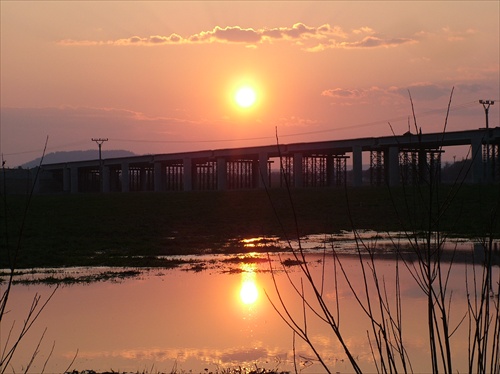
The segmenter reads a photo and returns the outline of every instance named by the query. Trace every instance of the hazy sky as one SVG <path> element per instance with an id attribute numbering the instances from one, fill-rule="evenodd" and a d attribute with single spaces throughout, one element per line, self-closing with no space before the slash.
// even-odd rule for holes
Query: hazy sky
<path id="1" fill-rule="evenodd" d="M 451 90 L 455 87 L 447 130 L 476 129 L 485 125 L 485 115 L 479 99 L 500 100 L 500 1 L 247 1 L 180 1 L 107 1 L 7 1 L 1 0 L 1 112 L 0 151 L 7 166 L 12 167 L 39 157 L 48 135 L 48 152 L 97 149 L 92 137 L 110 138 L 103 149 L 126 149 L 138 154 L 159 153 L 276 144 L 276 131 L 282 143 L 390 135 L 391 127 L 397 135 L 406 132 L 411 109 L 408 90 L 412 97 L 419 126 L 424 133 L 442 131 Z M 233 99 L 235 90 L 242 84 L 254 86 L 257 102 L 249 108 L 238 108 Z M 499 126 L 499 101 L 490 108 L 490 127 Z"/>

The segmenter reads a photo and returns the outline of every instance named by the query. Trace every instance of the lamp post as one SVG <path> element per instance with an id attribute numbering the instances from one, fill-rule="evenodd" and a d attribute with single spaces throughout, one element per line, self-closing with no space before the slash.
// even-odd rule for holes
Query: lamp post
<path id="1" fill-rule="evenodd" d="M 479 100 L 479 102 L 483 107 L 485 112 L 486 126 L 486 137 L 487 135 L 486 142 L 486 179 L 487 183 L 489 183 L 491 179 L 492 170 L 490 170 L 490 156 L 489 135 L 490 137 L 489 130 L 489 110 L 490 106 L 494 104 L 494 100 Z"/>
<path id="2" fill-rule="evenodd" d="M 103 143 L 109 140 L 107 139 L 109 138 L 91 138 L 93 139 L 90 139 L 98 144 L 99 154 L 99 162 L 100 182 L 100 192 L 104 191 L 103 190 L 103 169 L 101 152 L 101 148 Z"/>

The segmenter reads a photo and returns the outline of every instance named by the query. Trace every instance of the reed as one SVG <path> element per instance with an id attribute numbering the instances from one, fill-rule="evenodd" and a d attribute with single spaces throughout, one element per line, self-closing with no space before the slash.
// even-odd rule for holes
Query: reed
<path id="1" fill-rule="evenodd" d="M 485 257 L 480 271 L 472 263 L 464 285 L 467 289 L 468 308 L 458 322 L 450 318 L 454 312 L 453 295 L 449 288 L 449 275 L 454 264 L 453 253 L 451 260 L 444 261 L 444 243 L 451 232 L 460 231 L 461 222 L 469 218 L 464 212 L 467 203 L 458 197 L 465 186 L 464 179 L 457 181 L 445 192 L 438 183 L 438 175 L 429 170 L 429 178 L 411 186 L 396 190 L 387 186 L 397 226 L 394 231 L 402 232 L 416 259 L 410 261 L 400 251 L 401 238 L 393 238 L 393 251 L 397 256 L 394 279 L 385 279 L 380 273 L 373 243 L 365 243 L 359 233 L 359 218 L 353 208 L 359 204 L 349 189 L 345 188 L 345 198 L 352 231 L 357 241 L 357 251 L 361 274 L 349 274 L 335 248 L 325 248 L 324 256 L 331 256 L 334 264 L 333 275 L 336 302 L 331 303 L 323 292 L 326 268 L 320 280 L 313 278 L 307 260 L 307 255 L 301 245 L 301 230 L 300 209 L 290 192 L 289 197 L 298 245 L 294 247 L 290 241 L 289 248 L 302 271 L 300 281 L 293 281 L 286 266 L 271 270 L 286 272 L 289 286 L 296 295 L 295 302 L 302 306 L 301 316 L 293 315 L 290 310 L 290 301 L 285 301 L 282 295 L 283 288 L 273 275 L 276 294 L 268 297 L 276 311 L 293 332 L 293 347 L 297 337 L 308 345 L 322 369 L 329 373 L 330 369 L 319 348 L 320 344 L 308 329 L 308 321 L 312 318 L 319 318 L 341 346 L 346 359 L 355 373 L 362 373 L 361 368 L 356 358 L 358 353 L 349 343 L 349 338 L 341 327 L 340 320 L 343 311 L 338 292 L 340 281 L 346 283 L 368 323 L 367 338 L 376 372 L 381 373 L 413 372 L 411 356 L 407 347 L 401 292 L 400 275 L 402 271 L 408 271 L 427 300 L 427 313 L 422 318 L 427 328 L 429 355 L 429 366 L 432 373 L 452 373 L 456 371 L 453 361 L 454 354 L 465 354 L 452 352 L 451 339 L 457 328 L 467 328 L 469 332 L 469 373 L 500 373 L 499 327 L 500 323 L 500 309 L 499 305 L 500 279 L 493 279 L 492 260 L 494 236 L 499 234 L 500 192 L 497 185 L 495 194 L 480 207 L 476 207 L 485 219 L 484 227 L 476 234 L 483 246 Z M 386 281 L 396 285 L 394 294 L 389 294 Z M 354 287 L 353 277 L 362 280 L 362 287 Z M 448 120 L 447 114 L 443 130 L 444 135 Z M 417 120 L 414 115 L 414 123 L 417 130 Z"/>

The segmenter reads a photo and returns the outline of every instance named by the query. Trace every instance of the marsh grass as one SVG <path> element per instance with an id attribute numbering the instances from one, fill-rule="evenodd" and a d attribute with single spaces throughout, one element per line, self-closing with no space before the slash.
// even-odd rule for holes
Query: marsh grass
<path id="1" fill-rule="evenodd" d="M 13 284 L 35 284 L 58 285 L 90 284 L 90 283 L 106 281 L 118 281 L 139 276 L 142 272 L 138 270 L 123 270 L 121 271 L 109 271 L 99 274 L 94 274 L 74 276 L 67 276 L 59 277 L 55 275 L 42 276 L 33 278 L 22 278 L 18 280 L 14 279 Z"/>
<path id="2" fill-rule="evenodd" d="M 238 238 L 295 236 L 294 225 L 286 191 L 272 188 L 269 193 L 274 206 L 283 221 L 281 226 L 277 223 L 266 192 L 261 190 L 152 193 L 83 194 L 67 195 L 37 195 L 32 199 L 29 214 L 26 219 L 22 241 L 23 249 L 18 258 L 17 268 L 75 266 L 169 266 L 160 256 L 206 253 L 232 253 L 255 250 L 238 244 L 227 245 L 228 241 Z M 404 208 L 409 192 L 401 188 L 389 192 L 384 188 L 348 188 L 349 206 L 342 188 L 298 189 L 290 191 L 294 202 L 301 236 L 318 233 L 334 233 L 343 229 L 350 230 L 352 226 L 379 231 L 395 231 L 401 227 L 395 212 Z M 463 186 L 455 198 L 461 204 L 455 204 L 443 215 L 441 229 L 458 236 L 483 237 L 490 222 L 484 207 L 498 195 L 498 186 Z M 13 194 L 9 199 L 8 231 L 0 234 L 14 237 L 16 228 L 22 220 L 25 197 Z M 441 194 L 447 194 L 452 186 L 440 186 Z M 6 255 L 3 251 L 0 255 L 0 264 L 6 264 Z M 272 251 L 272 242 L 263 250 Z M 491 231 L 500 233 L 499 225 Z M 284 233 L 281 227 L 291 228 Z M 457 221 L 458 216 L 468 218 Z"/>

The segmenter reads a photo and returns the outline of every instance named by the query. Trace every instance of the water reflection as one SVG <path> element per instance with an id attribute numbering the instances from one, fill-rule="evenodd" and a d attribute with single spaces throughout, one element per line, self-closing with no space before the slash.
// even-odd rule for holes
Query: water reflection
<path id="1" fill-rule="evenodd" d="M 255 303 L 259 297 L 259 293 L 256 280 L 256 273 L 257 265 L 255 264 L 242 263 L 240 266 L 242 279 L 240 293 L 240 298 L 243 304 L 249 305 Z"/>
<path id="2" fill-rule="evenodd" d="M 39 358 L 30 372 L 41 372 L 53 341 L 56 345 L 44 372 L 64 372 L 77 351 L 77 358 L 71 369 L 124 372 L 205 372 L 240 367 L 273 369 L 294 371 L 294 358 L 298 362 L 301 373 L 316 373 L 322 369 L 310 358 L 314 356 L 307 344 L 297 339 L 294 343 L 292 333 L 276 313 L 265 294 L 276 303 L 278 299 L 267 261 L 256 259 L 261 254 L 245 255 L 245 263 L 239 256 L 206 256 L 203 271 L 184 271 L 180 269 L 146 271 L 138 277 L 127 279 L 120 283 L 110 282 L 96 282 L 89 285 L 74 285 L 60 288 L 37 323 L 13 364 L 12 371 L 19 372 L 29 359 L 43 331 L 47 330 Z M 374 372 L 371 348 L 366 339 L 367 326 L 362 323 L 364 315 L 352 297 L 349 287 L 342 284 L 335 290 L 332 259 L 323 259 L 322 254 L 312 253 L 307 255 L 313 278 L 325 280 L 324 295 L 331 308 L 340 300 L 342 329 L 363 370 L 369 372 Z M 405 332 L 415 372 L 430 371 L 427 365 L 428 345 L 425 326 L 419 325 L 426 313 L 426 300 L 413 278 L 402 271 L 399 287 L 403 297 L 402 310 L 407 326 Z M 308 315 L 307 323 L 315 342 L 332 372 L 352 372 L 350 366 L 345 362 L 342 348 L 323 323 L 319 323 L 312 315 Z M 27 286 L 16 285 L 12 294 L 11 313 L 5 316 L 6 332 L 13 318 L 21 322 L 34 294 L 49 295 L 50 286 L 34 284 Z M 456 326 L 467 307 L 466 292 L 464 286 L 465 264 L 455 264 L 449 275 L 450 290 L 453 290 L 454 318 L 452 324 Z M 287 267 L 289 277 L 282 272 L 276 273 L 275 277 L 291 314 L 298 319 L 303 317 L 303 305 L 290 287 L 289 278 L 300 285 L 301 274 L 296 267 Z M 467 371 L 467 328 L 461 328 L 454 333 L 452 343 L 457 354 L 455 366 L 458 371 Z M 389 258 L 380 258 L 378 264 L 381 274 L 386 280 L 389 297 L 394 293 L 394 261 Z M 344 268 L 352 280 L 352 287 L 360 289 L 358 260 L 353 256 L 344 256 L 342 260 Z M 287 260 L 284 254 L 280 260 L 277 256 L 270 257 L 274 261 Z M 495 267 L 494 279 L 498 279 L 499 268 Z M 280 270 L 280 265 L 275 261 L 273 267 Z M 0 343 L 4 343 L 5 337 L 0 336 Z M 311 242 L 311 248 L 319 243 Z"/>

